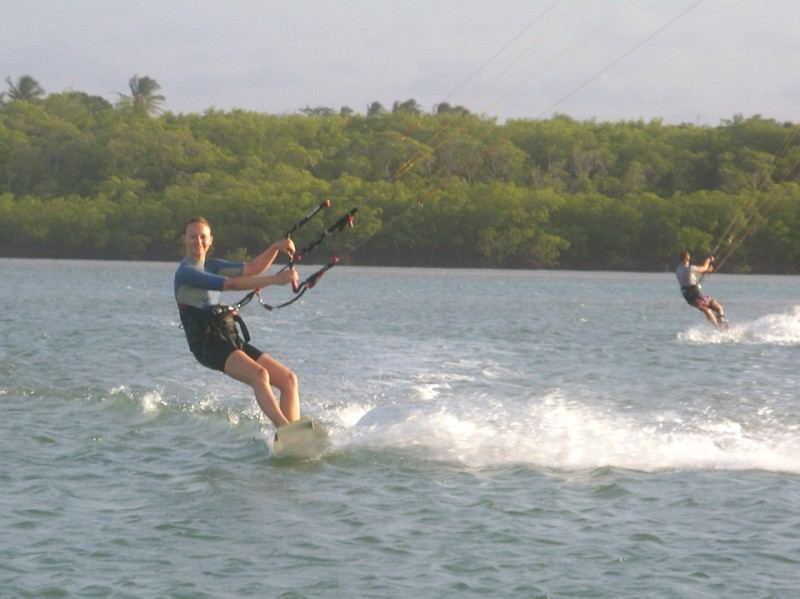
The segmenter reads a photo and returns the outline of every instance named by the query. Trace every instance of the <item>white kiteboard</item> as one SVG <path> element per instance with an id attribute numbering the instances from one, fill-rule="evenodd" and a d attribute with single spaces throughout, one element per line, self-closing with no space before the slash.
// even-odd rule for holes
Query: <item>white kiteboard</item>
<path id="1" fill-rule="evenodd" d="M 277 458 L 286 458 L 307 459 L 317 457 L 323 453 L 328 443 L 328 434 L 322 425 L 309 417 L 303 417 L 298 420 L 280 427 L 276 430 L 272 448 L 272 455 Z"/>

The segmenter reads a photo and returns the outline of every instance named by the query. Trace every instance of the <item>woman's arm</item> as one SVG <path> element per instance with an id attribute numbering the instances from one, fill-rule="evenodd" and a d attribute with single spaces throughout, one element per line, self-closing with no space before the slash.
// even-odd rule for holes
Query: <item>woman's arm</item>
<path id="1" fill-rule="evenodd" d="M 223 291 L 259 289 L 271 285 L 285 285 L 291 283 L 297 276 L 295 269 L 287 269 L 275 275 L 244 275 L 226 277 L 223 286 Z"/>
<path id="2" fill-rule="evenodd" d="M 272 265 L 279 252 L 283 252 L 291 257 L 295 251 L 295 245 L 291 239 L 282 239 L 274 243 L 262 253 L 243 265 L 242 272 L 242 276 L 251 276 L 258 275 L 263 272 Z M 238 289 L 248 289 L 259 288 L 259 285 L 254 287 L 246 287 Z"/>

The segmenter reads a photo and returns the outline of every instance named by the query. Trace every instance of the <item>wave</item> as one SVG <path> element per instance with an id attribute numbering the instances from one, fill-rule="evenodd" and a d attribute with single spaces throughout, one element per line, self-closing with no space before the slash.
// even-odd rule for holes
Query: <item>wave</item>
<path id="1" fill-rule="evenodd" d="M 606 467 L 648 472 L 676 470 L 759 470 L 800 474 L 800 425 L 787 425 L 765 413 L 759 413 L 757 424 L 737 422 L 734 418 L 716 414 L 683 415 L 669 411 L 632 415 L 611 407 L 569 397 L 562 391 L 550 392 L 522 403 L 475 396 L 468 401 L 450 396 L 435 401 L 412 384 L 407 398 L 385 405 L 385 397 L 336 405 L 318 405 L 308 413 L 329 428 L 331 445 L 326 455 L 354 454 L 366 450 L 401 455 L 411 454 L 421 462 L 439 461 L 454 462 L 469 468 L 492 468 L 522 465 L 554 471 L 588 471 Z M 164 420 L 166 426 L 177 426 L 190 414 L 194 424 L 218 430 L 220 424 L 248 435 L 255 434 L 269 450 L 274 430 L 253 401 L 240 401 L 208 394 L 186 401 L 157 390 L 133 389 L 122 385 L 103 392 L 98 399 L 112 409 L 133 410 L 150 422 Z"/>
<path id="2" fill-rule="evenodd" d="M 519 413 L 490 416 L 479 411 L 458 411 L 441 405 L 434 407 L 428 402 L 391 406 L 352 405 L 345 418 L 333 423 L 332 439 L 336 450 L 342 451 L 363 448 L 417 452 L 423 459 L 453 461 L 475 468 L 521 465 L 564 471 L 587 470 L 609 467 L 643 471 L 684 470 L 757 470 L 800 473 L 800 432 L 796 429 L 767 428 L 753 431 L 740 423 L 720 417 L 688 422 L 671 413 L 634 417 L 608 411 L 565 397 L 558 391 L 537 400 Z"/>
<path id="3" fill-rule="evenodd" d="M 745 321 L 731 325 L 728 330 L 716 330 L 704 323 L 703 326 L 695 326 L 688 330 L 678 334 L 679 340 L 699 344 L 710 344 L 733 343 L 756 344 L 793 345 L 800 344 L 800 306 L 794 306 L 790 312 L 783 314 L 770 314 L 749 322 Z"/>
<path id="4" fill-rule="evenodd" d="M 181 421 L 186 421 L 186 415 L 195 416 L 197 422 L 205 419 L 215 427 L 220 423 L 226 423 L 233 428 L 245 427 L 266 430 L 269 426 L 269 422 L 254 401 L 241 400 L 210 391 L 206 391 L 189 398 L 157 388 L 137 388 L 126 385 L 118 385 L 105 390 L 94 389 L 89 392 L 80 394 L 79 398 L 97 401 L 109 410 L 119 412 L 128 418 L 133 414 L 138 414 L 137 419 L 152 423 L 162 422 L 167 426 L 180 426 Z"/>

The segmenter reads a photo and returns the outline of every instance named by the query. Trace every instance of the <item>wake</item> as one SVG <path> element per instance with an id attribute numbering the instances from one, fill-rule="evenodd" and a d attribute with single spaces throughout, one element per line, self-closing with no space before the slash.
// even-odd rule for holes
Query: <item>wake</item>
<path id="1" fill-rule="evenodd" d="M 701 326 L 695 326 L 688 330 L 678 334 L 679 340 L 700 344 L 739 343 L 748 344 L 800 345 L 800 306 L 794 306 L 790 312 L 783 314 L 769 314 L 749 322 L 745 321 L 731 325 L 729 329 L 720 331 L 712 328 L 705 323 Z"/>
<path id="2" fill-rule="evenodd" d="M 333 439 L 337 451 L 356 451 L 360 449 L 411 452 L 426 460 L 452 461 L 477 468 L 525 465 L 557 471 L 586 471 L 609 467 L 648 472 L 683 470 L 753 470 L 800 473 L 800 439 L 796 426 L 775 425 L 767 419 L 754 426 L 733 418 L 711 415 L 686 417 L 670 411 L 657 414 L 635 416 L 606 409 L 554 392 L 538 398 L 521 410 L 517 406 L 500 417 L 487 419 L 485 412 L 444 405 L 353 406 L 332 425 Z"/>

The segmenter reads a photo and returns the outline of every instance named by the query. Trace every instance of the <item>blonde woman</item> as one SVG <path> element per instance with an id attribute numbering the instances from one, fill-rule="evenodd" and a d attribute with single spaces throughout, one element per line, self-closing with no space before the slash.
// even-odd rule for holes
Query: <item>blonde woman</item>
<path id="1" fill-rule="evenodd" d="M 185 224 L 182 238 L 187 253 L 175 272 L 174 291 L 182 323 L 190 349 L 198 361 L 206 367 L 221 371 L 233 378 L 249 385 L 253 390 L 257 403 L 277 428 L 300 418 L 298 380 L 294 372 L 283 364 L 250 344 L 246 328 L 236 312 L 219 303 L 221 291 L 259 289 L 271 285 L 284 285 L 296 282 L 296 272 L 291 268 L 274 275 L 263 275 L 280 252 L 293 256 L 295 247 L 291 239 L 280 239 L 249 262 L 228 261 L 207 256 L 214 241 L 208 221 L 204 217 L 194 217 Z M 272 387 L 278 388 L 280 399 L 276 399 Z M 237 327 L 237 322 L 243 330 L 241 336 Z"/>

